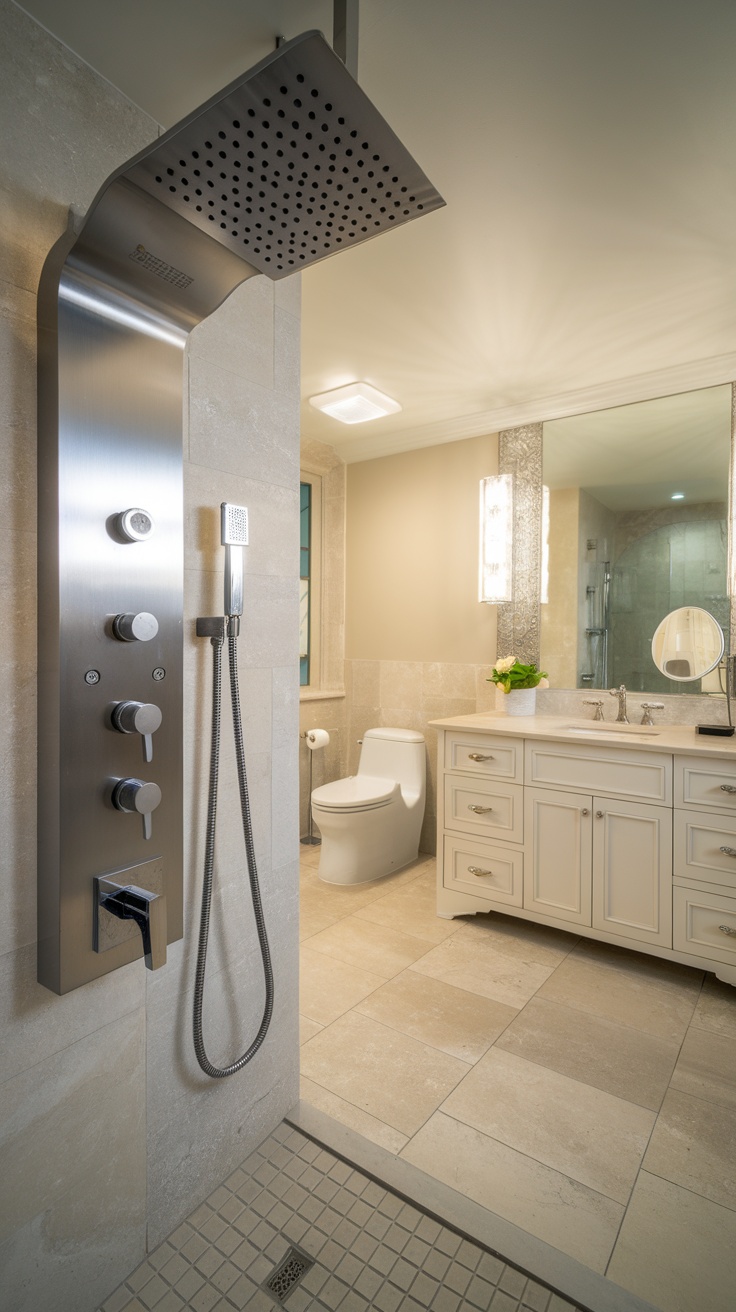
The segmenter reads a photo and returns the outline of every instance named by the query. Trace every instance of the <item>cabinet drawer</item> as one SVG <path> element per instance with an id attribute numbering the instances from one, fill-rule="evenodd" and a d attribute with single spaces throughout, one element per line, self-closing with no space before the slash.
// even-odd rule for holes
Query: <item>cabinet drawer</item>
<path id="1" fill-rule="evenodd" d="M 614 795 L 618 798 L 670 806 L 672 802 L 672 758 L 670 754 L 623 749 L 599 745 L 571 746 L 528 740 L 526 744 L 525 779 L 526 784 L 601 794 Z"/>
<path id="2" fill-rule="evenodd" d="M 684 878 L 722 885 L 732 891 L 732 895 L 736 897 L 736 815 L 717 816 L 712 813 L 681 809 L 675 811 L 674 875 L 678 878 Z"/>
<path id="3" fill-rule="evenodd" d="M 736 898 L 678 885 L 673 888 L 674 899 L 673 936 L 675 950 L 686 952 L 720 962 L 736 963 Z"/>
<path id="4" fill-rule="evenodd" d="M 447 835 L 444 840 L 444 871 L 443 882 L 445 887 L 518 907 L 522 906 L 523 870 L 523 850 L 504 847 L 500 844 L 462 839 Z"/>
<path id="5" fill-rule="evenodd" d="M 480 778 L 473 780 L 461 775 L 446 775 L 444 789 L 445 827 L 468 833 L 477 833 L 480 837 L 504 839 L 519 843 L 523 841 L 523 790 L 521 785 L 505 784 Z"/>
<path id="6" fill-rule="evenodd" d="M 675 806 L 680 807 L 690 807 L 736 813 L 736 761 L 726 760 L 710 760 L 697 757 L 677 757 L 675 779 Z"/>
<path id="7" fill-rule="evenodd" d="M 452 771 L 462 771 L 500 779 L 521 784 L 523 776 L 523 745 L 521 741 L 489 734 L 450 732 L 445 734 L 445 768 Z"/>

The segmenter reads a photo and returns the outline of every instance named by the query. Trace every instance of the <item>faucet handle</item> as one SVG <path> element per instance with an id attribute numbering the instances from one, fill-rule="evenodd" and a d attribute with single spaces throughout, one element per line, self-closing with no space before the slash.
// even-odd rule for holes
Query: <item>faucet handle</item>
<path id="1" fill-rule="evenodd" d="M 654 723 L 651 713 L 654 710 L 660 710 L 664 709 L 664 703 L 660 702 L 641 702 L 640 707 L 644 713 L 641 721 L 642 725 L 653 725 Z"/>
<path id="2" fill-rule="evenodd" d="M 118 885 L 111 881 L 99 879 L 99 905 L 119 919 L 133 920 L 141 931 L 145 963 L 147 969 L 154 970 L 166 964 L 167 944 L 166 895 L 151 892 L 134 885 Z"/>
<path id="3" fill-rule="evenodd" d="M 596 707 L 596 711 L 594 717 L 593 717 L 595 721 L 603 721 L 604 717 L 602 712 L 603 700 L 601 697 L 596 699 L 583 699 L 583 705 L 590 705 Z"/>

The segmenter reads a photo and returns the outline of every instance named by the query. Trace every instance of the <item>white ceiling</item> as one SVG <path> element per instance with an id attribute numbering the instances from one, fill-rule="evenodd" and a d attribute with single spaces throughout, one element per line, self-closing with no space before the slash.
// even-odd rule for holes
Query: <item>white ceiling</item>
<path id="1" fill-rule="evenodd" d="M 303 273 L 303 436 L 332 443 L 349 460 L 495 431 L 501 426 L 726 380 L 736 373 L 736 80 L 736 5 L 726 0 L 362 0 L 359 82 L 448 202 L 446 208 Z M 167 128 L 271 50 L 278 31 L 289 37 L 316 26 L 331 38 L 331 0 L 62 0 L 25 0 L 24 8 Z M 365 426 L 346 427 L 308 407 L 306 396 L 361 378 L 400 401 L 402 412 Z"/>

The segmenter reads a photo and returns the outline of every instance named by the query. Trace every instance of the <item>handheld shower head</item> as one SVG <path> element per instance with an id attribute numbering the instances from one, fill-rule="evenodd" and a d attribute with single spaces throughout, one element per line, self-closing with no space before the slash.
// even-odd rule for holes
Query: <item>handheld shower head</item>
<path id="1" fill-rule="evenodd" d="M 221 503 L 221 540 L 226 549 L 224 584 L 224 612 L 230 618 L 243 615 L 243 547 L 248 545 L 248 508 L 228 503 Z"/>
<path id="2" fill-rule="evenodd" d="M 248 508 L 228 503 L 221 503 L 221 541 L 223 546 L 248 546 Z"/>

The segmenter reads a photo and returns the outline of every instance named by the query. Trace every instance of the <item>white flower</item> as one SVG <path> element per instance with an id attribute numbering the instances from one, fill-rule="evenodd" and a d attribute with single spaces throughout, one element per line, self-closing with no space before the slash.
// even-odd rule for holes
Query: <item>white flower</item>
<path id="1" fill-rule="evenodd" d="M 496 661 L 494 668 L 497 673 L 507 673 L 516 662 L 516 656 L 510 656 Z"/>
<path id="2" fill-rule="evenodd" d="M 542 676 L 539 681 L 538 687 L 542 688 L 549 688 L 550 684 L 548 678 Z"/>

